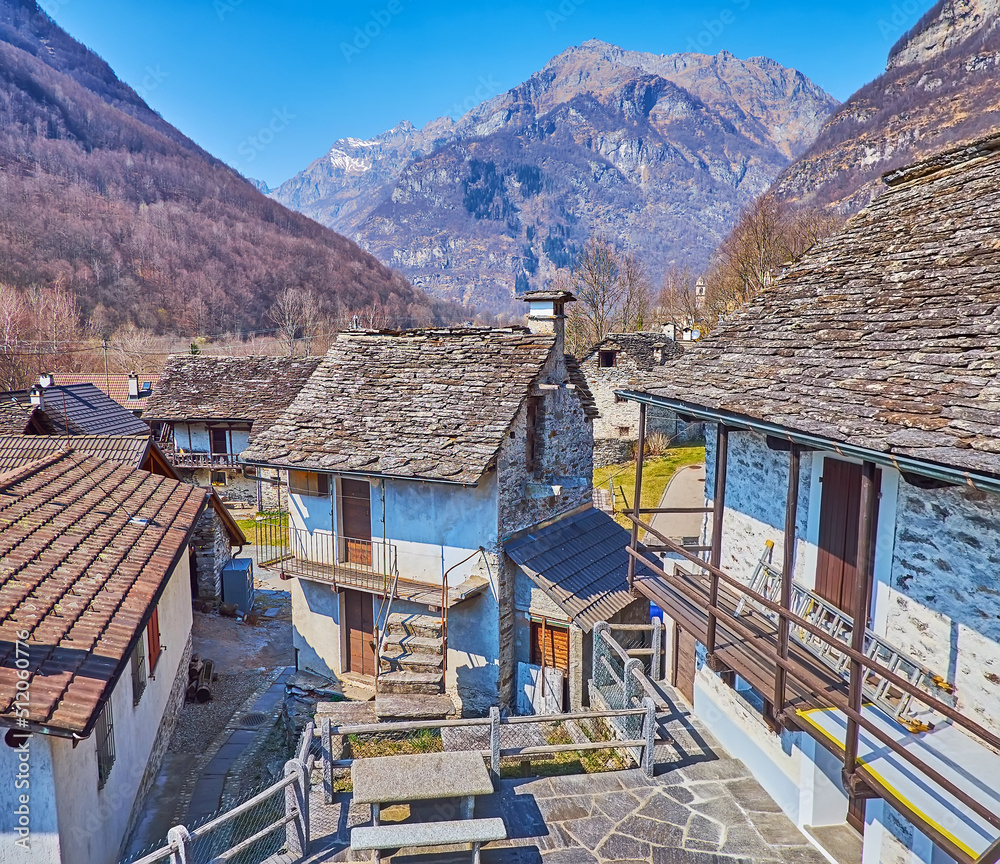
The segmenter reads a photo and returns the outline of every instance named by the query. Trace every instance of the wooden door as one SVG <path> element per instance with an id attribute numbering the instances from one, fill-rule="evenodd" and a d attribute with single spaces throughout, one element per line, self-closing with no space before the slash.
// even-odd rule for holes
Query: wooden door
<path id="1" fill-rule="evenodd" d="M 345 550 L 346 562 L 367 567 L 372 566 L 370 484 L 365 480 L 357 480 L 344 478 L 341 482 L 341 495 L 342 527 Z"/>
<path id="2" fill-rule="evenodd" d="M 344 670 L 360 675 L 375 676 L 375 652 L 372 644 L 374 639 L 374 608 L 372 595 L 352 590 L 344 590 L 345 625 L 347 632 L 347 659 Z"/>
<path id="3" fill-rule="evenodd" d="M 531 664 L 560 669 L 569 674 L 569 629 L 558 625 L 554 626 L 546 622 L 544 629 L 544 641 L 542 634 L 543 628 L 541 623 L 531 622 Z"/>
<path id="4" fill-rule="evenodd" d="M 674 638 L 673 665 L 671 683 L 684 697 L 693 706 L 694 696 L 694 687 L 696 668 L 696 641 L 694 637 L 682 630 L 681 626 L 674 626 Z"/>
<path id="5" fill-rule="evenodd" d="M 826 458 L 823 469 L 818 558 L 816 576 L 816 593 L 848 614 L 853 614 L 853 595 L 857 572 L 862 476 L 862 465 Z M 880 485 L 881 472 L 876 472 L 876 496 Z M 867 587 L 870 607 L 871 584 L 870 580 Z M 873 543 L 869 554 L 874 556 L 874 530 Z"/>

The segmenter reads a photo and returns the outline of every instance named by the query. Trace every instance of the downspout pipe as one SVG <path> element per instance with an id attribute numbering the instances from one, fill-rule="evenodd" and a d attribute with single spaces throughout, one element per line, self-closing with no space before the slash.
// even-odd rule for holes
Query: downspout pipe
<path id="1" fill-rule="evenodd" d="M 631 390 L 619 390 L 616 394 L 630 401 L 680 412 L 707 422 L 717 422 L 733 428 L 754 431 L 813 449 L 831 452 L 847 457 L 938 480 L 952 485 L 965 486 L 982 491 L 1000 493 L 1000 477 L 928 462 L 907 456 L 869 449 L 786 427 L 732 412 L 695 405 L 684 401 Z"/>

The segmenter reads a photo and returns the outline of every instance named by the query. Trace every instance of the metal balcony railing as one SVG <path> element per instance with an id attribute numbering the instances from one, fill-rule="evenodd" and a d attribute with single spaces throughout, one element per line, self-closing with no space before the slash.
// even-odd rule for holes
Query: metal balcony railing
<path id="1" fill-rule="evenodd" d="M 347 587 L 355 587 L 384 594 L 390 593 L 393 574 L 397 567 L 396 546 L 381 540 L 351 538 L 329 532 L 306 530 L 289 526 L 287 513 L 266 518 L 258 524 L 258 542 L 261 547 L 260 559 L 261 565 L 276 569 L 288 575 L 329 582 Z"/>

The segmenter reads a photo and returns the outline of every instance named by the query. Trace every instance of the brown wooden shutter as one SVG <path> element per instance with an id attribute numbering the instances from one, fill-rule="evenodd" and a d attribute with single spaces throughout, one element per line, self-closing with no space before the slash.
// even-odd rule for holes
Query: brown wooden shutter
<path id="1" fill-rule="evenodd" d="M 531 664 L 560 669 L 568 673 L 569 669 L 569 631 L 567 627 L 545 623 L 544 645 L 542 633 L 543 629 L 542 624 L 533 622 L 531 626 Z"/>
<path id="2" fill-rule="evenodd" d="M 149 669 L 151 673 L 155 670 L 158 658 L 162 650 L 161 646 L 159 625 L 158 618 L 158 607 L 153 610 L 152 616 L 147 626 L 148 652 Z"/>

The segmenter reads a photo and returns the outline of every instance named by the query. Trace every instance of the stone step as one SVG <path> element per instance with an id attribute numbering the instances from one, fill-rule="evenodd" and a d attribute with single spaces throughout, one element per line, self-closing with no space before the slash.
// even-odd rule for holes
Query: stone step
<path id="1" fill-rule="evenodd" d="M 386 645 L 380 658 L 380 673 L 388 673 L 399 671 L 406 671 L 420 673 L 434 673 L 439 674 L 443 672 L 443 658 L 441 654 L 407 651 L 405 647 L 400 645 Z"/>
<path id="2" fill-rule="evenodd" d="M 376 682 L 377 697 L 382 694 L 405 695 L 417 694 L 430 695 L 439 695 L 444 691 L 443 672 L 431 673 L 423 673 L 403 671 L 397 671 L 384 674 L 380 674 Z"/>
<path id="3" fill-rule="evenodd" d="M 384 642 L 384 652 L 393 647 L 401 647 L 411 653 L 442 654 L 442 639 L 438 637 L 429 637 L 401 634 L 393 634 L 387 633 Z"/>
<path id="4" fill-rule="evenodd" d="M 389 634 L 395 636 L 417 636 L 427 638 L 435 638 L 439 640 L 442 638 L 442 623 L 439 617 L 402 613 L 394 613 L 389 616 L 386 629 Z"/>
<path id="5" fill-rule="evenodd" d="M 448 695 L 423 695 L 415 694 L 405 695 L 381 694 L 376 697 L 374 704 L 376 717 L 380 721 L 391 721 L 443 719 L 456 714 L 456 707 Z"/>

